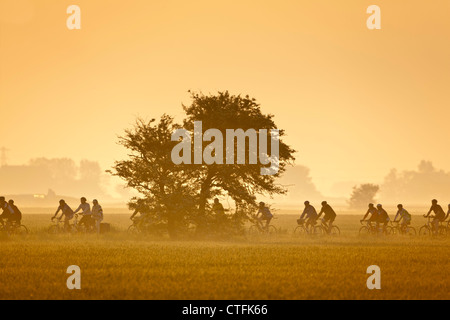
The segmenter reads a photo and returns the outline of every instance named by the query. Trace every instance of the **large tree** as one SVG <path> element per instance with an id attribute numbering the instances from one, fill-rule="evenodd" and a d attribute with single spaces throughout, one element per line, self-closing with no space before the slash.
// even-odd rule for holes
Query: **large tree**
<path id="1" fill-rule="evenodd" d="M 279 144 L 278 170 L 271 175 L 261 175 L 261 169 L 267 168 L 268 164 L 249 163 L 249 158 L 254 155 L 249 143 L 245 143 L 246 159 L 244 163 L 224 164 L 189 163 L 173 164 L 172 151 L 181 141 L 172 141 L 172 133 L 181 128 L 170 116 L 164 115 L 158 123 L 154 118 L 148 122 L 139 119 L 133 128 L 126 131 L 124 136 L 120 138 L 120 143 L 130 151 L 128 159 L 116 162 L 111 173 L 122 178 L 127 182 L 127 186 L 135 189 L 143 195 L 154 211 L 162 212 L 170 226 L 186 218 L 194 220 L 199 227 L 207 215 L 207 204 L 209 199 L 220 194 L 226 194 L 245 209 L 255 204 L 256 195 L 271 195 L 284 193 L 285 189 L 275 183 L 275 179 L 283 173 L 287 164 L 294 161 L 293 150 L 281 140 L 285 133 L 279 129 Z M 194 131 L 194 122 L 202 121 L 201 141 L 202 151 L 209 142 L 203 142 L 203 133 L 209 129 L 218 129 L 224 138 L 228 129 L 255 129 L 258 139 L 267 138 L 267 156 L 271 147 L 270 133 L 265 136 L 259 133 L 261 129 L 278 129 L 271 114 L 263 114 L 254 98 L 231 95 L 227 92 L 220 92 L 216 95 L 204 95 L 200 93 L 192 93 L 192 103 L 188 106 L 183 106 L 186 116 L 182 127 L 190 132 Z M 194 159 L 194 148 L 190 148 L 187 158 Z M 223 156 L 229 151 L 230 145 L 223 144 Z M 231 143 L 236 158 L 237 139 Z M 195 135 L 189 142 L 193 144 L 196 139 Z"/>

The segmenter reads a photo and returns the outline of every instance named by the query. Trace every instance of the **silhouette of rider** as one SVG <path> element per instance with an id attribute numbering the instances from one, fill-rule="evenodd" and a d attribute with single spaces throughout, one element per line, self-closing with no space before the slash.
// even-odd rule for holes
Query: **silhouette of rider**
<path id="1" fill-rule="evenodd" d="M 306 220 L 306 226 L 313 226 L 315 225 L 318 218 L 317 212 L 315 208 L 311 205 L 309 201 L 305 201 L 304 203 L 305 207 L 299 219 L 299 222 Z"/>
<path id="2" fill-rule="evenodd" d="M 9 220 L 10 216 L 14 214 L 14 210 L 13 209 L 5 199 L 5 197 L 1 196 L 0 197 L 0 208 L 2 209 L 2 213 L 0 216 L 0 221 L 3 226 L 4 226 L 4 221 L 2 220 L 7 220 L 7 226 L 9 226 Z"/>
<path id="3" fill-rule="evenodd" d="M 90 229 L 93 225 L 93 220 L 91 216 L 91 209 L 89 203 L 87 203 L 87 199 L 83 196 L 80 200 L 80 202 L 81 202 L 79 206 L 74 212 L 74 214 L 78 213 L 81 209 L 82 213 L 81 211 L 82 218 L 80 219 L 79 224 L 80 225 L 84 224 L 86 228 Z"/>
<path id="4" fill-rule="evenodd" d="M 326 232 L 330 233 L 331 231 L 332 225 L 336 217 L 336 214 L 332 207 L 326 202 L 328 201 L 324 201 L 320 204 L 322 204 L 322 207 L 318 215 L 318 217 L 319 219 L 323 212 L 324 213 L 324 217 L 323 220 L 326 225 L 328 221 L 328 231 Z"/>
<path id="5" fill-rule="evenodd" d="M 56 218 L 60 221 L 64 215 L 64 228 L 67 232 L 69 229 L 69 221 L 73 218 L 74 214 L 74 211 L 69 207 L 65 201 L 65 200 L 61 199 L 59 202 L 59 205 L 54 215 L 51 219 L 52 221 Z M 57 218 L 57 216 L 60 211 L 62 212 L 61 217 Z"/>
<path id="6" fill-rule="evenodd" d="M 445 221 L 446 215 L 444 211 L 436 199 L 432 199 L 432 205 L 430 209 L 426 215 L 423 216 L 426 217 L 430 216 L 431 212 L 434 212 L 435 215 L 434 215 L 432 223 L 434 230 L 435 233 L 437 233 L 439 226 L 439 222 Z"/>
<path id="7" fill-rule="evenodd" d="M 361 221 L 365 221 L 368 215 L 371 214 L 371 215 L 368 221 L 369 221 L 369 224 L 372 225 L 372 223 L 376 223 L 378 220 L 378 211 L 375 207 L 373 203 L 371 203 L 368 205 L 368 209 L 366 213 Z"/>
<path id="8" fill-rule="evenodd" d="M 8 203 L 11 208 L 12 208 L 13 212 L 9 217 L 8 221 L 11 223 L 15 223 L 20 226 L 22 217 L 22 214 L 18 207 L 14 204 L 14 200 L 9 200 Z"/>

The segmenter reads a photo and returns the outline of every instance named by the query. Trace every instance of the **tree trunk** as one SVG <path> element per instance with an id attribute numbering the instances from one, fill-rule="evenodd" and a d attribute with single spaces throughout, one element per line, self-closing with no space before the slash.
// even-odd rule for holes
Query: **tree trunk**
<path id="1" fill-rule="evenodd" d="M 176 228 L 176 219 L 175 214 L 171 211 L 169 211 L 168 214 L 168 226 L 167 224 L 168 229 L 168 233 L 170 238 L 172 239 L 176 239 L 178 238 L 178 234 Z"/>
<path id="2" fill-rule="evenodd" d="M 211 185 L 212 179 L 213 174 L 209 171 L 205 179 L 202 184 L 200 193 L 199 202 L 199 213 L 200 217 L 205 217 L 207 200 L 208 200 L 210 192 Z"/>

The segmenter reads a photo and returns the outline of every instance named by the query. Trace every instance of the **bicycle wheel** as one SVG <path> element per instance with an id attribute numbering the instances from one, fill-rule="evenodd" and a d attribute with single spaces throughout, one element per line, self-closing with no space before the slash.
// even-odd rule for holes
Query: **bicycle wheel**
<path id="1" fill-rule="evenodd" d="M 446 236 L 447 234 L 447 228 L 443 226 L 439 226 L 438 231 L 438 235 L 441 236 Z"/>
<path id="2" fill-rule="evenodd" d="M 278 232 L 275 226 L 271 225 L 269 225 L 268 232 L 270 235 L 274 235 L 278 233 Z"/>
<path id="3" fill-rule="evenodd" d="M 335 236 L 341 235 L 340 234 L 340 229 L 336 226 L 332 226 L 330 233 L 330 235 Z"/>
<path id="4" fill-rule="evenodd" d="M 314 226 L 311 231 L 312 231 L 312 236 L 319 236 L 324 235 L 325 231 L 322 226 Z"/>
<path id="5" fill-rule="evenodd" d="M 139 233 L 139 229 L 134 225 L 133 225 L 129 226 L 129 227 L 127 231 L 130 234 L 137 234 Z"/>
<path id="6" fill-rule="evenodd" d="M 294 236 L 298 237 L 301 236 L 305 236 L 307 233 L 307 231 L 304 226 L 300 225 L 298 226 L 294 229 Z"/>
<path id="7" fill-rule="evenodd" d="M 416 231 L 414 227 L 407 227 L 405 233 L 407 235 L 412 236 L 416 236 Z"/>
<path id="8" fill-rule="evenodd" d="M 384 234 L 387 235 L 391 235 L 395 234 L 393 232 L 393 228 L 389 226 L 386 226 L 386 227 L 383 231 Z"/>
<path id="9" fill-rule="evenodd" d="M 48 228 L 48 233 L 51 234 L 58 234 L 59 232 L 59 227 L 57 225 L 53 225 Z"/>
<path id="10" fill-rule="evenodd" d="M 427 226 L 422 226 L 419 230 L 419 235 L 422 236 L 431 236 L 432 234 L 431 229 Z"/>
<path id="11" fill-rule="evenodd" d="M 14 234 L 19 235 L 26 235 L 28 234 L 28 230 L 26 226 L 22 225 L 18 226 L 13 230 L 13 232 Z"/>
<path id="12" fill-rule="evenodd" d="M 76 233 L 81 234 L 85 234 L 87 233 L 87 229 L 85 225 L 77 225 L 76 229 Z"/>
<path id="13" fill-rule="evenodd" d="M 395 226 L 397 227 L 392 227 L 391 232 L 392 235 L 397 235 L 401 234 L 401 230 L 400 227 Z"/>
<path id="14" fill-rule="evenodd" d="M 78 231 L 78 225 L 76 224 L 73 224 L 69 225 L 69 227 L 67 231 L 68 232 L 72 234 L 76 234 Z"/>
<path id="15" fill-rule="evenodd" d="M 257 225 L 251 225 L 248 230 L 248 234 L 252 236 L 259 235 L 261 232 Z"/>
<path id="16" fill-rule="evenodd" d="M 359 230 L 359 234 L 362 235 L 366 235 L 370 234 L 370 229 L 366 226 L 362 226 Z"/>

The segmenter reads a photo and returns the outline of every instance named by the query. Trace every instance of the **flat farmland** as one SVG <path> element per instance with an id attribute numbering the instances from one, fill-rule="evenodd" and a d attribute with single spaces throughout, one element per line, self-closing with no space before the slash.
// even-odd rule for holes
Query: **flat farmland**
<path id="1" fill-rule="evenodd" d="M 340 214 L 335 223 L 341 228 L 341 235 L 336 237 L 295 237 L 293 233 L 298 215 L 278 214 L 273 223 L 279 231 L 277 235 L 249 237 L 244 236 L 228 240 L 194 240 L 178 241 L 141 235 L 130 235 L 125 231 L 131 223 L 127 214 L 110 214 L 104 219 L 112 225 L 111 233 L 98 235 L 70 234 L 50 235 L 46 231 L 50 225 L 50 214 L 24 214 L 23 223 L 31 230 L 28 236 L 1 236 L 0 244 L 1 299 L 226 299 L 446 299 L 450 298 L 449 252 L 450 246 L 450 237 L 438 238 L 424 237 L 358 235 L 360 216 Z M 81 290 L 70 290 L 66 288 L 67 268 L 72 264 L 81 268 Z M 381 270 L 381 290 L 370 290 L 365 286 L 369 275 L 366 271 L 369 265 L 378 265 Z M 413 224 L 417 229 L 426 221 L 418 216 L 413 216 Z"/>

